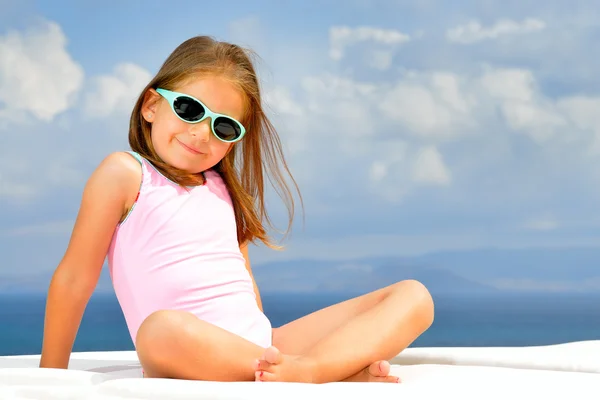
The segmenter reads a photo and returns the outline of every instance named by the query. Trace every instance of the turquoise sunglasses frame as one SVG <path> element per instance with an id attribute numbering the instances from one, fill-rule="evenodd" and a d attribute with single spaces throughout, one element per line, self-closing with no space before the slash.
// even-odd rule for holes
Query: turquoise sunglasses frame
<path id="1" fill-rule="evenodd" d="M 244 136 L 246 132 L 245 127 L 237 120 L 227 115 L 215 113 L 207 107 L 204 103 L 192 96 L 187 94 L 172 91 L 160 88 L 155 89 L 161 96 L 167 100 L 174 114 L 181 120 L 187 123 L 194 124 L 199 123 L 210 117 L 211 119 L 211 129 L 214 136 L 220 141 L 228 143 L 232 143 L 240 141 Z M 174 102 L 179 97 L 186 97 L 199 103 L 204 108 L 205 112 L 204 116 L 197 121 L 189 121 L 184 119 L 175 111 Z M 230 119 L 240 127 L 240 136 L 233 140 L 228 141 L 223 139 L 216 133 L 214 125 L 215 120 L 220 117 Z"/>

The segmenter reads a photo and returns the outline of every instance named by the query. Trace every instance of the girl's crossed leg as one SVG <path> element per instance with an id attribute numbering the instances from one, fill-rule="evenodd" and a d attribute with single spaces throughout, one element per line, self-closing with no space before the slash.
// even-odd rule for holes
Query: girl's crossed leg
<path id="1" fill-rule="evenodd" d="M 366 368 L 380 360 L 389 360 L 407 347 L 432 324 L 434 311 L 432 299 L 425 287 L 416 281 L 409 280 L 400 282 L 370 293 L 320 310 L 274 330 L 273 347 L 266 350 L 234 334 L 203 321 L 188 313 L 175 311 L 161 311 L 153 314 L 145 320 L 138 332 L 136 345 L 140 361 L 147 377 L 155 377 L 223 381 L 245 381 L 250 380 L 307 382 L 320 383 L 348 380 L 362 380 L 360 376 Z"/>

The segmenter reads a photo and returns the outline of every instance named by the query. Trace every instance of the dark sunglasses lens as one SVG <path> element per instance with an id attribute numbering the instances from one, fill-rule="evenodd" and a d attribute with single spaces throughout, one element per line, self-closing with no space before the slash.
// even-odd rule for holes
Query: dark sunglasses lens
<path id="1" fill-rule="evenodd" d="M 234 121 L 228 118 L 222 117 L 218 117 L 214 122 L 214 127 L 216 135 L 221 139 L 227 141 L 231 141 L 236 139 L 240 137 L 241 133 L 241 127 Z"/>
<path id="2" fill-rule="evenodd" d="M 174 109 L 178 116 L 185 120 L 190 122 L 194 122 L 200 120 L 204 116 L 205 112 L 204 107 L 199 103 L 193 99 L 183 96 L 179 96 L 174 101 Z"/>

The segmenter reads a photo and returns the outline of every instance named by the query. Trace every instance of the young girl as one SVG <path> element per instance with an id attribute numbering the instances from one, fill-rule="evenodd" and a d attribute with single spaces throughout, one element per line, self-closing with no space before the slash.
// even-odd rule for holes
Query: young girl
<path id="1" fill-rule="evenodd" d="M 320 383 L 338 381 L 400 382 L 391 375 L 388 360 L 403 350 L 433 323 L 433 302 L 427 290 L 417 281 L 404 281 L 323 309 L 274 330 L 264 313 L 248 255 L 248 244 L 259 240 L 272 247 L 264 223 L 269 221 L 264 202 L 264 168 L 268 166 L 274 181 L 286 199 L 292 221 L 293 203 L 278 166 L 288 172 L 277 135 L 264 113 L 256 73 L 245 49 L 206 37 L 195 37 L 184 42 L 172 53 L 139 98 L 131 115 L 129 141 L 133 152 L 113 153 L 103 160 L 87 182 L 69 246 L 54 274 L 49 288 L 40 367 L 67 368 L 74 341 L 85 307 L 96 285 L 106 256 L 114 288 L 146 377 L 157 377 L 220 381 L 287 381 Z"/>

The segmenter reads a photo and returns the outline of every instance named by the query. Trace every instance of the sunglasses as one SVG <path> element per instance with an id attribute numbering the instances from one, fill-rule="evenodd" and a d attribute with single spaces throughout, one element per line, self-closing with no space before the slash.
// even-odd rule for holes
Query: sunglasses
<path id="1" fill-rule="evenodd" d="M 171 108 L 178 118 L 185 122 L 193 124 L 202 122 L 207 118 L 211 117 L 211 126 L 213 134 L 220 140 L 224 142 L 231 143 L 241 140 L 245 133 L 245 128 L 241 123 L 233 118 L 226 115 L 214 113 L 205 105 L 200 100 L 188 95 L 159 88 L 155 90 L 170 103 Z"/>

